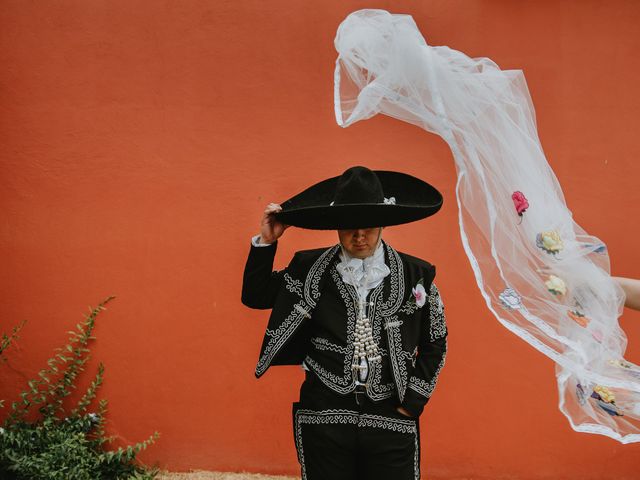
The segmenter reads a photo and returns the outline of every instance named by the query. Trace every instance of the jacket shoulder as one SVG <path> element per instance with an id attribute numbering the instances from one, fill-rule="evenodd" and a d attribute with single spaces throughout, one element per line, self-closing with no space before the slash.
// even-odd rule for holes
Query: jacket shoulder
<path id="1" fill-rule="evenodd" d="M 325 252 L 334 247 L 324 247 L 318 248 L 305 250 L 301 250 L 294 253 L 291 263 L 304 267 L 309 267 Z"/>
<path id="2" fill-rule="evenodd" d="M 334 247 L 330 246 L 329 246 L 327 247 L 316 248 L 314 249 L 302 250 L 295 252 L 294 256 L 299 256 L 302 258 L 309 258 L 318 257 L 327 250 Z"/>
<path id="3" fill-rule="evenodd" d="M 424 282 L 425 288 L 429 288 L 436 275 L 436 267 L 428 261 L 402 252 L 398 252 L 401 259 L 407 267 L 408 273 L 413 272 L 409 275 L 415 275 L 415 277 L 422 278 Z"/>
<path id="4" fill-rule="evenodd" d="M 424 269 L 428 269 L 435 268 L 435 266 L 429 262 L 420 258 L 413 256 L 403 252 L 397 251 L 399 255 L 404 262 L 415 266 Z"/>

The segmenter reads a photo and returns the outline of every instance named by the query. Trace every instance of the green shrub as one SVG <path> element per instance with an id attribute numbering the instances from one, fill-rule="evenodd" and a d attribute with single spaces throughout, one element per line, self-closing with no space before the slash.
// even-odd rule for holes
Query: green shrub
<path id="1" fill-rule="evenodd" d="M 96 338 L 91 336 L 96 317 L 114 297 L 108 297 L 87 315 L 84 322 L 77 324 L 77 331 L 69 331 L 70 339 L 68 344 L 58 349 L 54 357 L 48 360 L 48 368 L 40 371 L 38 377 L 27 382 L 28 388 L 19 395 L 20 400 L 12 402 L 9 414 L 0 428 L 0 479 L 5 480 L 48 479 L 55 480 L 108 480 L 141 479 L 150 480 L 156 477 L 159 470 L 156 466 L 149 468 L 136 462 L 136 455 L 160 437 L 157 431 L 144 442 L 110 451 L 105 449 L 105 444 L 113 441 L 114 437 L 105 437 L 104 424 L 107 400 L 99 400 L 97 412 L 88 411 L 103 380 L 104 366 L 99 363 L 97 375 L 75 407 L 67 413 L 62 402 L 76 387 L 74 383 L 90 357 L 87 343 Z M 3 334 L 0 346 L 0 357 L 15 338 L 24 321 L 9 335 Z M 37 413 L 32 410 L 38 406 Z"/>
<path id="2" fill-rule="evenodd" d="M 16 338 L 18 338 L 17 334 L 20 329 L 24 326 L 25 322 L 24 319 L 20 324 L 14 327 L 11 335 L 3 334 L 0 340 L 0 361 L 6 362 L 6 358 L 3 353 L 11 344 Z M 4 407 L 4 400 L 0 399 L 0 408 Z"/>

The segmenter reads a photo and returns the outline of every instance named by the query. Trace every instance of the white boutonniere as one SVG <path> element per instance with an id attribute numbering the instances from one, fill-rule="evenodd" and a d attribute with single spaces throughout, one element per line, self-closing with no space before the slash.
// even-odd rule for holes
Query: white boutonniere
<path id="1" fill-rule="evenodd" d="M 419 308 L 423 307 L 426 301 L 427 296 L 426 291 L 422 283 L 423 281 L 421 278 L 416 285 L 416 286 L 412 288 L 412 293 L 414 297 L 414 301 Z"/>
<path id="2" fill-rule="evenodd" d="M 412 314 L 424 306 L 427 300 L 427 293 L 424 287 L 422 278 L 420 278 L 417 283 L 412 289 L 412 295 L 408 298 L 403 306 L 399 311 L 406 314 Z"/>

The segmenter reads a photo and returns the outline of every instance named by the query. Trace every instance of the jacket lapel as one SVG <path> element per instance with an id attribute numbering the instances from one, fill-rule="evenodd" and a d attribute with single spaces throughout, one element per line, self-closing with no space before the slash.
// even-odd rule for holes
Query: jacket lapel
<path id="1" fill-rule="evenodd" d="M 404 354 L 400 327 L 402 323 L 398 312 L 406 295 L 406 280 L 405 267 L 399 254 L 389 245 L 385 243 L 385 259 L 390 270 L 390 274 L 385 279 L 383 301 L 378 311 L 382 318 L 387 335 L 390 362 L 399 400 L 403 402 L 408 380 L 408 374 Z"/>

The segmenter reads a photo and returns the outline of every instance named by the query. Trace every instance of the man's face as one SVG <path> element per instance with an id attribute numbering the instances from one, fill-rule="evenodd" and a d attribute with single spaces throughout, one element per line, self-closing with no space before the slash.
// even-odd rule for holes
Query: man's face
<path id="1" fill-rule="evenodd" d="M 378 240 L 382 232 L 382 227 L 372 227 L 374 228 L 337 230 L 340 242 L 346 251 L 353 257 L 363 259 L 373 254 L 377 246 Z"/>

